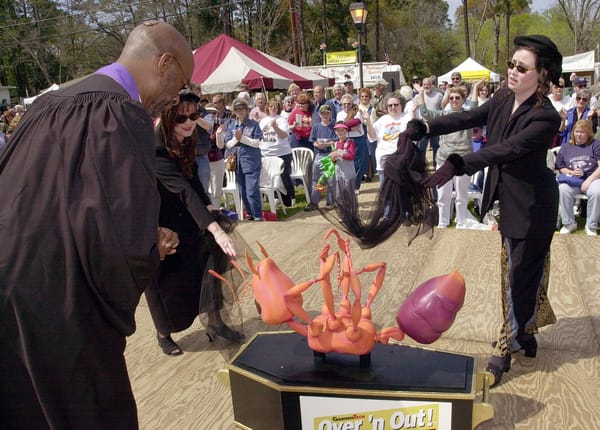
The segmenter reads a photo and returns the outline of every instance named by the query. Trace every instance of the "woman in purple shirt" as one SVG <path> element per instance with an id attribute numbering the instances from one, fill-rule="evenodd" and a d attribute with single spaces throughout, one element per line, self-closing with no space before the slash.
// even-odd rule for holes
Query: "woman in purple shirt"
<path id="1" fill-rule="evenodd" d="M 576 194 L 583 193 L 588 197 L 585 231 L 588 235 L 597 235 L 597 226 L 600 215 L 600 181 L 596 180 L 600 178 L 600 141 L 594 139 L 593 127 L 591 120 L 579 120 L 575 125 L 568 144 L 563 144 L 557 155 L 556 166 L 560 173 L 558 178 L 559 186 L 559 212 L 563 225 L 560 231 L 561 234 L 570 234 L 578 228 L 574 215 L 574 202 Z"/>

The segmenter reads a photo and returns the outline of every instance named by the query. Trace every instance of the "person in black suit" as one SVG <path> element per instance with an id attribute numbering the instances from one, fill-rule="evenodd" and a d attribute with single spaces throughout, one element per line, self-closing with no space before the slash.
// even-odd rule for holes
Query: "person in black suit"
<path id="1" fill-rule="evenodd" d="M 546 167 L 546 154 L 560 125 L 560 118 L 547 97 L 550 81 L 558 85 L 562 66 L 562 56 L 553 42 L 545 36 L 516 36 L 513 57 L 508 63 L 507 88 L 499 90 L 489 102 L 471 111 L 438 118 L 427 123 L 428 132 L 434 136 L 487 124 L 487 145 L 479 151 L 460 156 L 451 154 L 443 166 L 422 183 L 430 187 L 442 185 L 456 175 L 472 174 L 489 165 L 489 171 L 485 186 L 481 210 L 483 216 L 495 201 L 499 201 L 500 214 L 499 227 L 503 241 L 502 264 L 502 303 L 504 321 L 498 341 L 494 342 L 494 351 L 486 369 L 495 375 L 494 385 L 498 384 L 503 374 L 511 368 L 511 354 L 523 349 L 526 356 L 534 357 L 538 348 L 534 335 L 541 326 L 554 323 L 556 319 L 547 298 L 547 292 L 551 242 L 556 226 L 558 206 L 558 189 L 554 174 Z"/>

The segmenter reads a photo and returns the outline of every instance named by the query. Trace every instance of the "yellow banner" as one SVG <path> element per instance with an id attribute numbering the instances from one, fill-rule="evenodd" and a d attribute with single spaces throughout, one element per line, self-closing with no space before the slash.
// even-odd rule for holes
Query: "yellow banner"
<path id="1" fill-rule="evenodd" d="M 327 64 L 353 64 L 357 62 L 356 52 L 353 50 L 350 51 L 327 52 L 326 55 Z"/>
<path id="2" fill-rule="evenodd" d="M 439 404 L 433 403 L 426 406 L 405 407 L 383 410 L 376 410 L 336 415 L 316 417 L 313 420 L 314 429 L 319 430 L 372 430 L 405 429 L 434 430 L 445 428 L 449 428 L 449 423 L 440 420 Z"/>

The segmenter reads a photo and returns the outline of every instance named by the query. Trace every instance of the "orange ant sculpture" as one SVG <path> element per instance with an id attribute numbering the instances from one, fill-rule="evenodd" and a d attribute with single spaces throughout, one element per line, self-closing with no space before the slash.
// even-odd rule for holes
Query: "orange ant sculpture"
<path id="1" fill-rule="evenodd" d="M 260 243 L 258 245 L 264 257 L 256 266 L 246 250 L 246 260 L 253 275 L 250 283 L 261 318 L 266 324 L 275 325 L 285 323 L 296 332 L 306 337 L 310 348 L 318 354 L 333 352 L 360 355 L 362 360 L 374 347 L 376 342 L 387 343 L 392 338 L 399 341 L 403 339 L 405 331 L 416 340 L 432 341 L 451 325 L 464 300 L 464 278 L 457 272 L 431 279 L 415 290 L 406 300 L 400 309 L 419 321 L 417 325 L 397 317 L 398 327 L 388 327 L 377 332 L 372 320 L 371 305 L 383 285 L 386 267 L 386 262 L 372 263 L 358 270 L 354 268 L 350 252 L 350 239 L 342 239 L 336 229 L 330 229 L 325 235 L 325 240 L 334 235 L 345 259 L 340 263 L 339 250 L 329 255 L 330 245 L 325 243 L 320 254 L 320 270 L 319 277 L 296 285 L 274 262 Z M 320 281 L 324 301 L 321 313 L 313 320 L 303 306 L 302 293 Z M 336 262 L 339 268 L 337 281 L 343 292 L 336 313 L 330 275 Z M 365 305 L 360 304 L 362 288 L 359 275 L 373 272 L 375 276 L 368 293 Z M 229 281 L 214 271 L 208 271 L 213 275 L 230 285 Z M 231 262 L 244 277 L 243 272 L 236 262 Z M 350 290 L 355 299 L 351 303 Z M 442 319 L 437 315 L 442 312 Z"/>
<path id="2" fill-rule="evenodd" d="M 275 325 L 285 323 L 296 332 L 307 337 L 310 348 L 319 353 L 336 352 L 358 355 L 364 355 L 372 350 L 377 340 L 386 344 L 390 337 L 401 341 L 404 335 L 400 329 L 391 327 L 377 333 L 374 325 L 371 320 L 371 304 L 383 284 L 386 263 L 375 263 L 356 271 L 353 266 L 350 254 L 349 239 L 343 240 L 335 229 L 330 229 L 325 236 L 325 240 L 332 234 L 336 235 L 338 243 L 345 256 L 338 281 L 341 285 L 343 294 L 337 314 L 334 308 L 334 298 L 330 278 L 330 274 L 336 262 L 339 266 L 339 252 L 329 255 L 330 245 L 325 243 L 320 255 L 320 277 L 296 285 L 276 264 L 270 257 L 264 247 L 259 243 L 259 249 L 265 258 L 255 265 L 246 251 L 247 264 L 253 275 L 250 282 L 261 318 L 266 324 Z M 302 293 L 317 282 L 321 283 L 324 302 L 322 314 L 313 320 L 303 306 Z M 358 274 L 377 271 L 364 308 L 361 303 L 361 287 Z M 228 284 L 230 282 L 214 271 L 209 272 Z M 355 301 L 350 305 L 349 293 L 352 289 Z M 243 273 L 234 260 L 233 264 Z"/>
<path id="3" fill-rule="evenodd" d="M 315 322 L 326 327 L 321 334 L 315 336 L 310 333 L 307 337 L 309 346 L 312 350 L 322 353 L 335 352 L 362 355 L 369 353 L 374 347 L 376 342 L 387 343 L 390 337 L 401 341 L 404 337 L 404 333 L 397 327 L 390 327 L 377 332 L 372 320 L 371 305 L 383 284 L 386 267 L 386 262 L 372 263 L 357 271 L 354 268 L 350 252 L 350 239 L 342 239 L 336 229 L 331 229 L 325 234 L 325 239 L 329 238 L 332 234 L 336 236 L 339 247 L 345 255 L 341 270 L 341 275 L 338 280 L 342 290 L 342 296 L 337 313 L 334 308 L 334 301 L 330 283 L 327 289 L 323 283 L 324 304 L 321 314 L 315 318 Z M 361 296 L 362 288 L 358 275 L 369 272 L 377 272 L 370 288 L 365 305 L 361 306 Z M 326 265 L 329 246 L 325 244 L 320 257 L 322 268 Z M 350 289 L 355 297 L 352 304 L 349 297 Z"/>

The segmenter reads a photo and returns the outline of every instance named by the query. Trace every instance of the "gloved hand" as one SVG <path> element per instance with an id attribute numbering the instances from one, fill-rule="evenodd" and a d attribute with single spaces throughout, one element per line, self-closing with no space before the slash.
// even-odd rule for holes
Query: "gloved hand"
<path id="1" fill-rule="evenodd" d="M 427 135 L 427 130 L 425 122 L 419 119 L 412 119 L 407 123 L 407 127 L 404 132 L 411 140 L 416 141 L 420 140 Z"/>
<path id="2" fill-rule="evenodd" d="M 464 170 L 465 164 L 463 158 L 456 154 L 451 154 L 443 165 L 430 176 L 422 181 L 422 185 L 426 187 L 442 186 L 455 176 L 465 174 Z"/>

